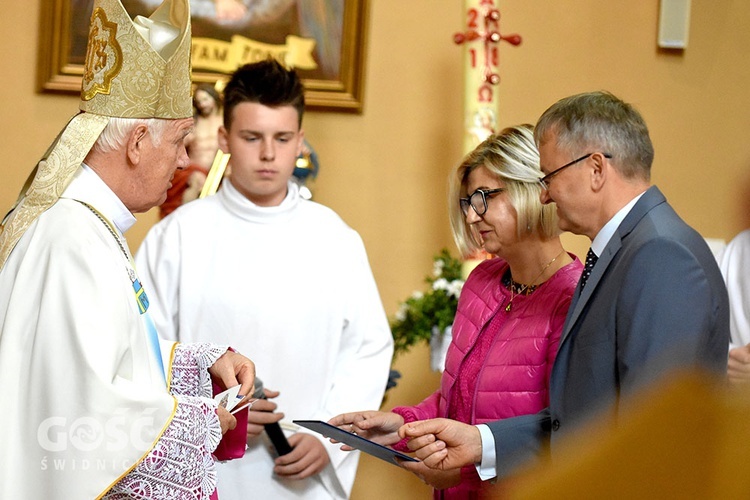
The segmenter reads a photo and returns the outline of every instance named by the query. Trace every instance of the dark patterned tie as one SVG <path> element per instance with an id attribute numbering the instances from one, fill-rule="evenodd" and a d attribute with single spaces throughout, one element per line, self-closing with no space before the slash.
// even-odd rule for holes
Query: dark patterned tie
<path id="1" fill-rule="evenodd" d="M 587 255 L 583 272 L 581 276 L 581 290 L 583 289 L 590 275 L 592 270 L 598 259 L 595 253 L 589 248 Z"/>

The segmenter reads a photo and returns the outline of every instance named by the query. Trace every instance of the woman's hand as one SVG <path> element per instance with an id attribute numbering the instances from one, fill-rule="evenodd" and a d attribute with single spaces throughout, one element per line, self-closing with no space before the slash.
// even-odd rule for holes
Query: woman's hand
<path id="1" fill-rule="evenodd" d="M 393 445 L 401 440 L 398 434 L 398 430 L 404 423 L 403 417 L 395 413 L 390 412 L 370 411 L 346 413 L 333 417 L 328 423 L 346 431 L 351 432 L 382 445 Z M 347 445 L 342 445 L 341 450 L 350 451 L 353 449 Z M 330 440 L 334 443 L 338 441 Z"/>

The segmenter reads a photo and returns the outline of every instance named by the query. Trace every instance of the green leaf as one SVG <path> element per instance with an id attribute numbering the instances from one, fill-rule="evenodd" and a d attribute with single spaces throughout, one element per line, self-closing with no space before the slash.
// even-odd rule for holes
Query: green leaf
<path id="1" fill-rule="evenodd" d="M 460 260 L 453 257 L 447 249 L 443 249 L 433 259 L 434 267 L 439 273 L 432 272 L 427 275 L 424 280 L 428 287 L 419 297 L 411 296 L 401 303 L 400 311 L 389 320 L 394 341 L 394 357 L 409 350 L 412 346 L 421 342 L 429 343 L 432 333 L 433 325 L 442 331 L 453 323 L 457 307 L 459 291 L 464 281 L 461 275 L 462 264 Z"/>

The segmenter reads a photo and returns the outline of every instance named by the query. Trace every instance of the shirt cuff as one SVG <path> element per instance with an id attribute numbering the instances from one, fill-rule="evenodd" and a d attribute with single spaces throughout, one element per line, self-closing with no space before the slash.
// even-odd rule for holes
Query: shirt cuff
<path id="1" fill-rule="evenodd" d="M 482 481 L 485 481 L 493 479 L 497 476 L 496 455 L 494 436 L 488 426 L 483 424 L 481 424 L 476 426 L 480 433 L 482 448 L 482 459 L 480 464 L 475 464 L 476 469 L 479 476 Z"/>

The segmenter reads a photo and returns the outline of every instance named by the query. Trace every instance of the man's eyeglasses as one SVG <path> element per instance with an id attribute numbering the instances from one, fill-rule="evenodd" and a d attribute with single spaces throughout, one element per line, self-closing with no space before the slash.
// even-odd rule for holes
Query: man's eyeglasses
<path id="1" fill-rule="evenodd" d="M 469 207 L 471 206 L 477 215 L 481 217 L 486 213 L 488 207 L 487 204 L 487 196 L 504 191 L 506 189 L 500 188 L 495 189 L 478 189 L 472 193 L 469 197 L 459 199 L 461 209 L 465 217 L 468 215 Z"/>
<path id="2" fill-rule="evenodd" d="M 550 179 L 564 169 L 574 165 L 592 156 L 596 152 L 591 152 L 564 165 L 554 170 L 548 174 L 537 180 L 544 190 L 549 190 L 549 183 Z M 611 159 L 613 155 L 606 153 L 601 154 L 606 158 Z"/>

